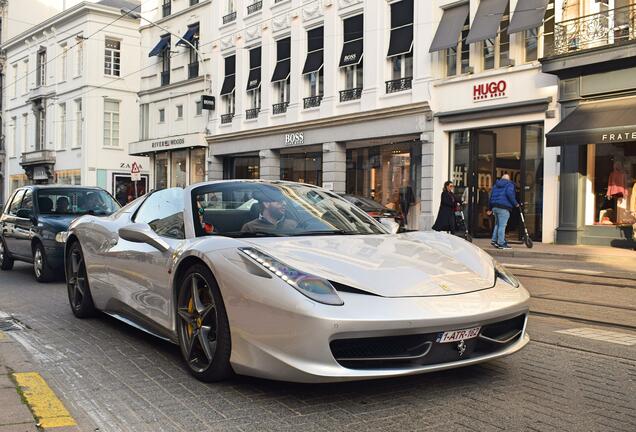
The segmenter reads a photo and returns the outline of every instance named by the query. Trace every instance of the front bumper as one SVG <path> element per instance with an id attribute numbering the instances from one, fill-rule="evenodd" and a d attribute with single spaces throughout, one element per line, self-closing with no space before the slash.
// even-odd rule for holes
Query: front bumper
<path id="1" fill-rule="evenodd" d="M 217 274 L 231 327 L 232 343 L 231 363 L 236 373 L 271 379 L 310 383 L 333 382 L 409 375 L 471 365 L 512 354 L 525 346 L 530 339 L 525 331 L 529 295 L 523 287 L 515 288 L 500 281 L 492 288 L 465 294 L 434 297 L 390 298 L 343 292 L 338 293 L 344 301 L 344 306 L 328 306 L 311 301 L 289 287 L 283 285 L 276 279 L 250 277 L 250 283 L 244 283 L 245 274 L 224 271 Z M 333 340 L 356 338 L 369 338 L 425 334 L 482 326 L 513 318 L 523 314 L 523 329 L 515 340 L 495 351 L 462 359 L 459 354 L 455 360 L 445 357 L 443 362 L 431 364 L 419 364 L 408 363 L 378 367 L 353 368 L 344 366 L 337 361 L 330 346 Z"/>

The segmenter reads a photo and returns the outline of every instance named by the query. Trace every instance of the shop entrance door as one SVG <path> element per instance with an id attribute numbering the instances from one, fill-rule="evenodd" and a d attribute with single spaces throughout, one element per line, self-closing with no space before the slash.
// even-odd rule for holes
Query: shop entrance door
<path id="1" fill-rule="evenodd" d="M 496 145 L 497 137 L 495 133 L 488 131 L 476 131 L 471 135 L 472 163 L 473 168 L 471 178 L 469 182 L 470 195 L 469 208 L 469 217 L 471 230 L 474 237 L 487 237 L 492 231 L 492 219 L 487 214 L 490 193 L 494 184 L 493 177 L 495 170 L 496 172 L 495 159 Z"/>

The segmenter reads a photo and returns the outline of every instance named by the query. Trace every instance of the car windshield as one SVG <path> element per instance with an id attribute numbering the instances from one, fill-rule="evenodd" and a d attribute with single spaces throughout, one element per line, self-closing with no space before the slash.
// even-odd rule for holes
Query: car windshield
<path id="1" fill-rule="evenodd" d="M 76 215 L 91 214 L 101 216 L 110 215 L 119 209 L 119 204 L 105 191 L 97 189 L 52 188 L 38 190 L 38 203 L 39 213 L 43 215 Z"/>
<path id="2" fill-rule="evenodd" d="M 366 211 L 383 211 L 388 210 L 379 203 L 369 198 L 351 195 L 343 195 L 343 198 Z"/>
<path id="3" fill-rule="evenodd" d="M 218 183 L 199 187 L 192 191 L 194 222 L 198 236 L 213 235 L 220 235 L 232 237 L 248 237 L 271 236 L 281 237 L 323 235 L 387 234 L 387 230 L 380 224 L 360 209 L 334 193 L 313 186 L 288 182 L 257 182 L 238 181 Z"/>

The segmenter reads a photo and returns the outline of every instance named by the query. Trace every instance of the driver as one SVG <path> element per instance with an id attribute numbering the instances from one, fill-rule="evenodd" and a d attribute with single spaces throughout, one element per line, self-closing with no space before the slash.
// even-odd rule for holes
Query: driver
<path id="1" fill-rule="evenodd" d="M 67 197 L 63 196 L 60 196 L 56 201 L 56 213 L 68 213 L 69 211 L 69 201 Z"/>
<path id="2" fill-rule="evenodd" d="M 85 211 L 101 211 L 105 209 L 105 205 L 97 193 L 91 193 L 86 196 L 84 203 Z"/>
<path id="3" fill-rule="evenodd" d="M 259 209 L 260 213 L 258 218 L 244 224 L 241 231 L 249 233 L 262 232 L 286 232 L 293 231 L 298 224 L 294 221 L 286 218 L 286 207 L 282 195 L 277 189 L 271 188 L 263 188 L 262 190 L 256 191 L 252 197 L 258 201 Z"/>

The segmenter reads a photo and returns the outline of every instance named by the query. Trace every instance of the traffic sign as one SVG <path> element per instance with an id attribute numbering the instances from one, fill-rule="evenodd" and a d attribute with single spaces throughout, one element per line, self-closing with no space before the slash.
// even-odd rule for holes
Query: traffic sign
<path id="1" fill-rule="evenodd" d="M 130 174 L 131 172 L 131 179 L 134 183 L 141 180 L 141 175 L 139 165 L 135 162 L 132 163 Z"/>

